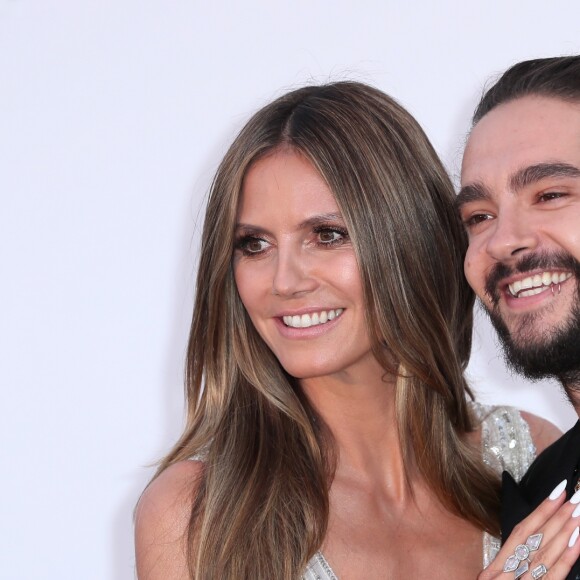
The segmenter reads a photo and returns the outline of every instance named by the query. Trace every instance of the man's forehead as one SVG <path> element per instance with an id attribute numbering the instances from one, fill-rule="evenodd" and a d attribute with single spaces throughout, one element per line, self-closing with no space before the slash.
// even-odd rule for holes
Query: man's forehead
<path id="1" fill-rule="evenodd" d="M 580 166 L 580 103 L 572 103 L 558 99 L 542 97 L 525 97 L 498 106 L 482 118 L 469 135 L 462 163 L 461 182 L 464 187 L 479 181 L 485 182 L 491 178 L 513 179 L 513 174 L 528 167 L 549 164 L 561 163 L 576 166 Z"/>

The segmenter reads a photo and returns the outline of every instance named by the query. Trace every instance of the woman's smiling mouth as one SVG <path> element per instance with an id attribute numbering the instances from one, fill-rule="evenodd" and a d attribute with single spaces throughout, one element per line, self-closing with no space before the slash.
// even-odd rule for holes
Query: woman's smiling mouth
<path id="1" fill-rule="evenodd" d="M 317 312 L 307 313 L 300 315 L 290 315 L 282 317 L 284 324 L 289 327 L 296 328 L 306 328 L 319 325 L 324 324 L 340 316 L 344 310 L 342 307 L 337 309 L 329 310 L 324 310 Z"/>

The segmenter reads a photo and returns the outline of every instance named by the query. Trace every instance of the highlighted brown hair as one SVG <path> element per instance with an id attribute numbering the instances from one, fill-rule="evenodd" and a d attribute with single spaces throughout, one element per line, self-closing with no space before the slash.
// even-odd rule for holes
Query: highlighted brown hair
<path id="1" fill-rule="evenodd" d="M 454 192 L 448 176 L 423 131 L 409 113 L 381 91 L 354 81 L 302 88 L 286 94 L 257 112 L 240 132 L 220 164 L 211 189 L 204 226 L 196 298 L 187 359 L 188 420 L 184 433 L 158 471 L 203 451 L 205 468 L 193 501 L 189 538 L 190 576 L 200 579 L 269 578 L 295 580 L 324 541 L 328 520 L 329 506 L 328 491 L 333 479 L 335 450 L 332 436 L 304 396 L 297 381 L 287 374 L 256 332 L 238 296 L 232 271 L 235 219 L 244 177 L 254 162 L 281 147 L 289 147 L 305 156 L 318 170 L 336 197 L 356 252 L 364 293 L 367 321 L 374 353 L 386 371 L 397 376 L 396 395 L 398 424 L 406 471 L 417 468 L 441 502 L 452 512 L 488 531 L 498 532 L 499 480 L 483 465 L 480 450 L 469 448 L 462 439 L 473 428 L 467 402 L 470 392 L 463 376 L 471 348 L 473 294 L 462 276 L 466 237 L 453 208 Z"/>

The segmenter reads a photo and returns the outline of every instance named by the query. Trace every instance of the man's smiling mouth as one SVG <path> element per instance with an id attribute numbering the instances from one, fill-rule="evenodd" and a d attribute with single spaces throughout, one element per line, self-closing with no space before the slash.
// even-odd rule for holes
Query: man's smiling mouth
<path id="1" fill-rule="evenodd" d="M 573 274 L 569 272 L 546 271 L 516 281 L 508 285 L 508 289 L 511 296 L 517 298 L 521 298 L 538 294 L 556 286 L 569 279 Z"/>
<path id="2" fill-rule="evenodd" d="M 324 324 L 340 316 L 344 310 L 342 307 L 334 310 L 325 310 L 318 312 L 308 313 L 300 315 L 286 316 L 282 316 L 284 325 L 295 328 L 306 328 L 319 325 Z"/>

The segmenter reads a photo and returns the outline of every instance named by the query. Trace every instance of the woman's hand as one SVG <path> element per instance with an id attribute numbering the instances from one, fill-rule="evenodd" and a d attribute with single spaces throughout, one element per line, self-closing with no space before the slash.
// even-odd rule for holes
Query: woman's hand
<path id="1" fill-rule="evenodd" d="M 525 519 L 516 526 L 489 567 L 479 574 L 478 580 L 509 580 L 516 577 L 525 580 L 542 578 L 549 571 L 549 580 L 564 580 L 580 555 L 580 541 L 578 541 L 580 521 L 580 492 L 576 492 L 569 502 L 565 502 L 566 479 L 554 489 L 546 500 L 541 504 Z"/>

